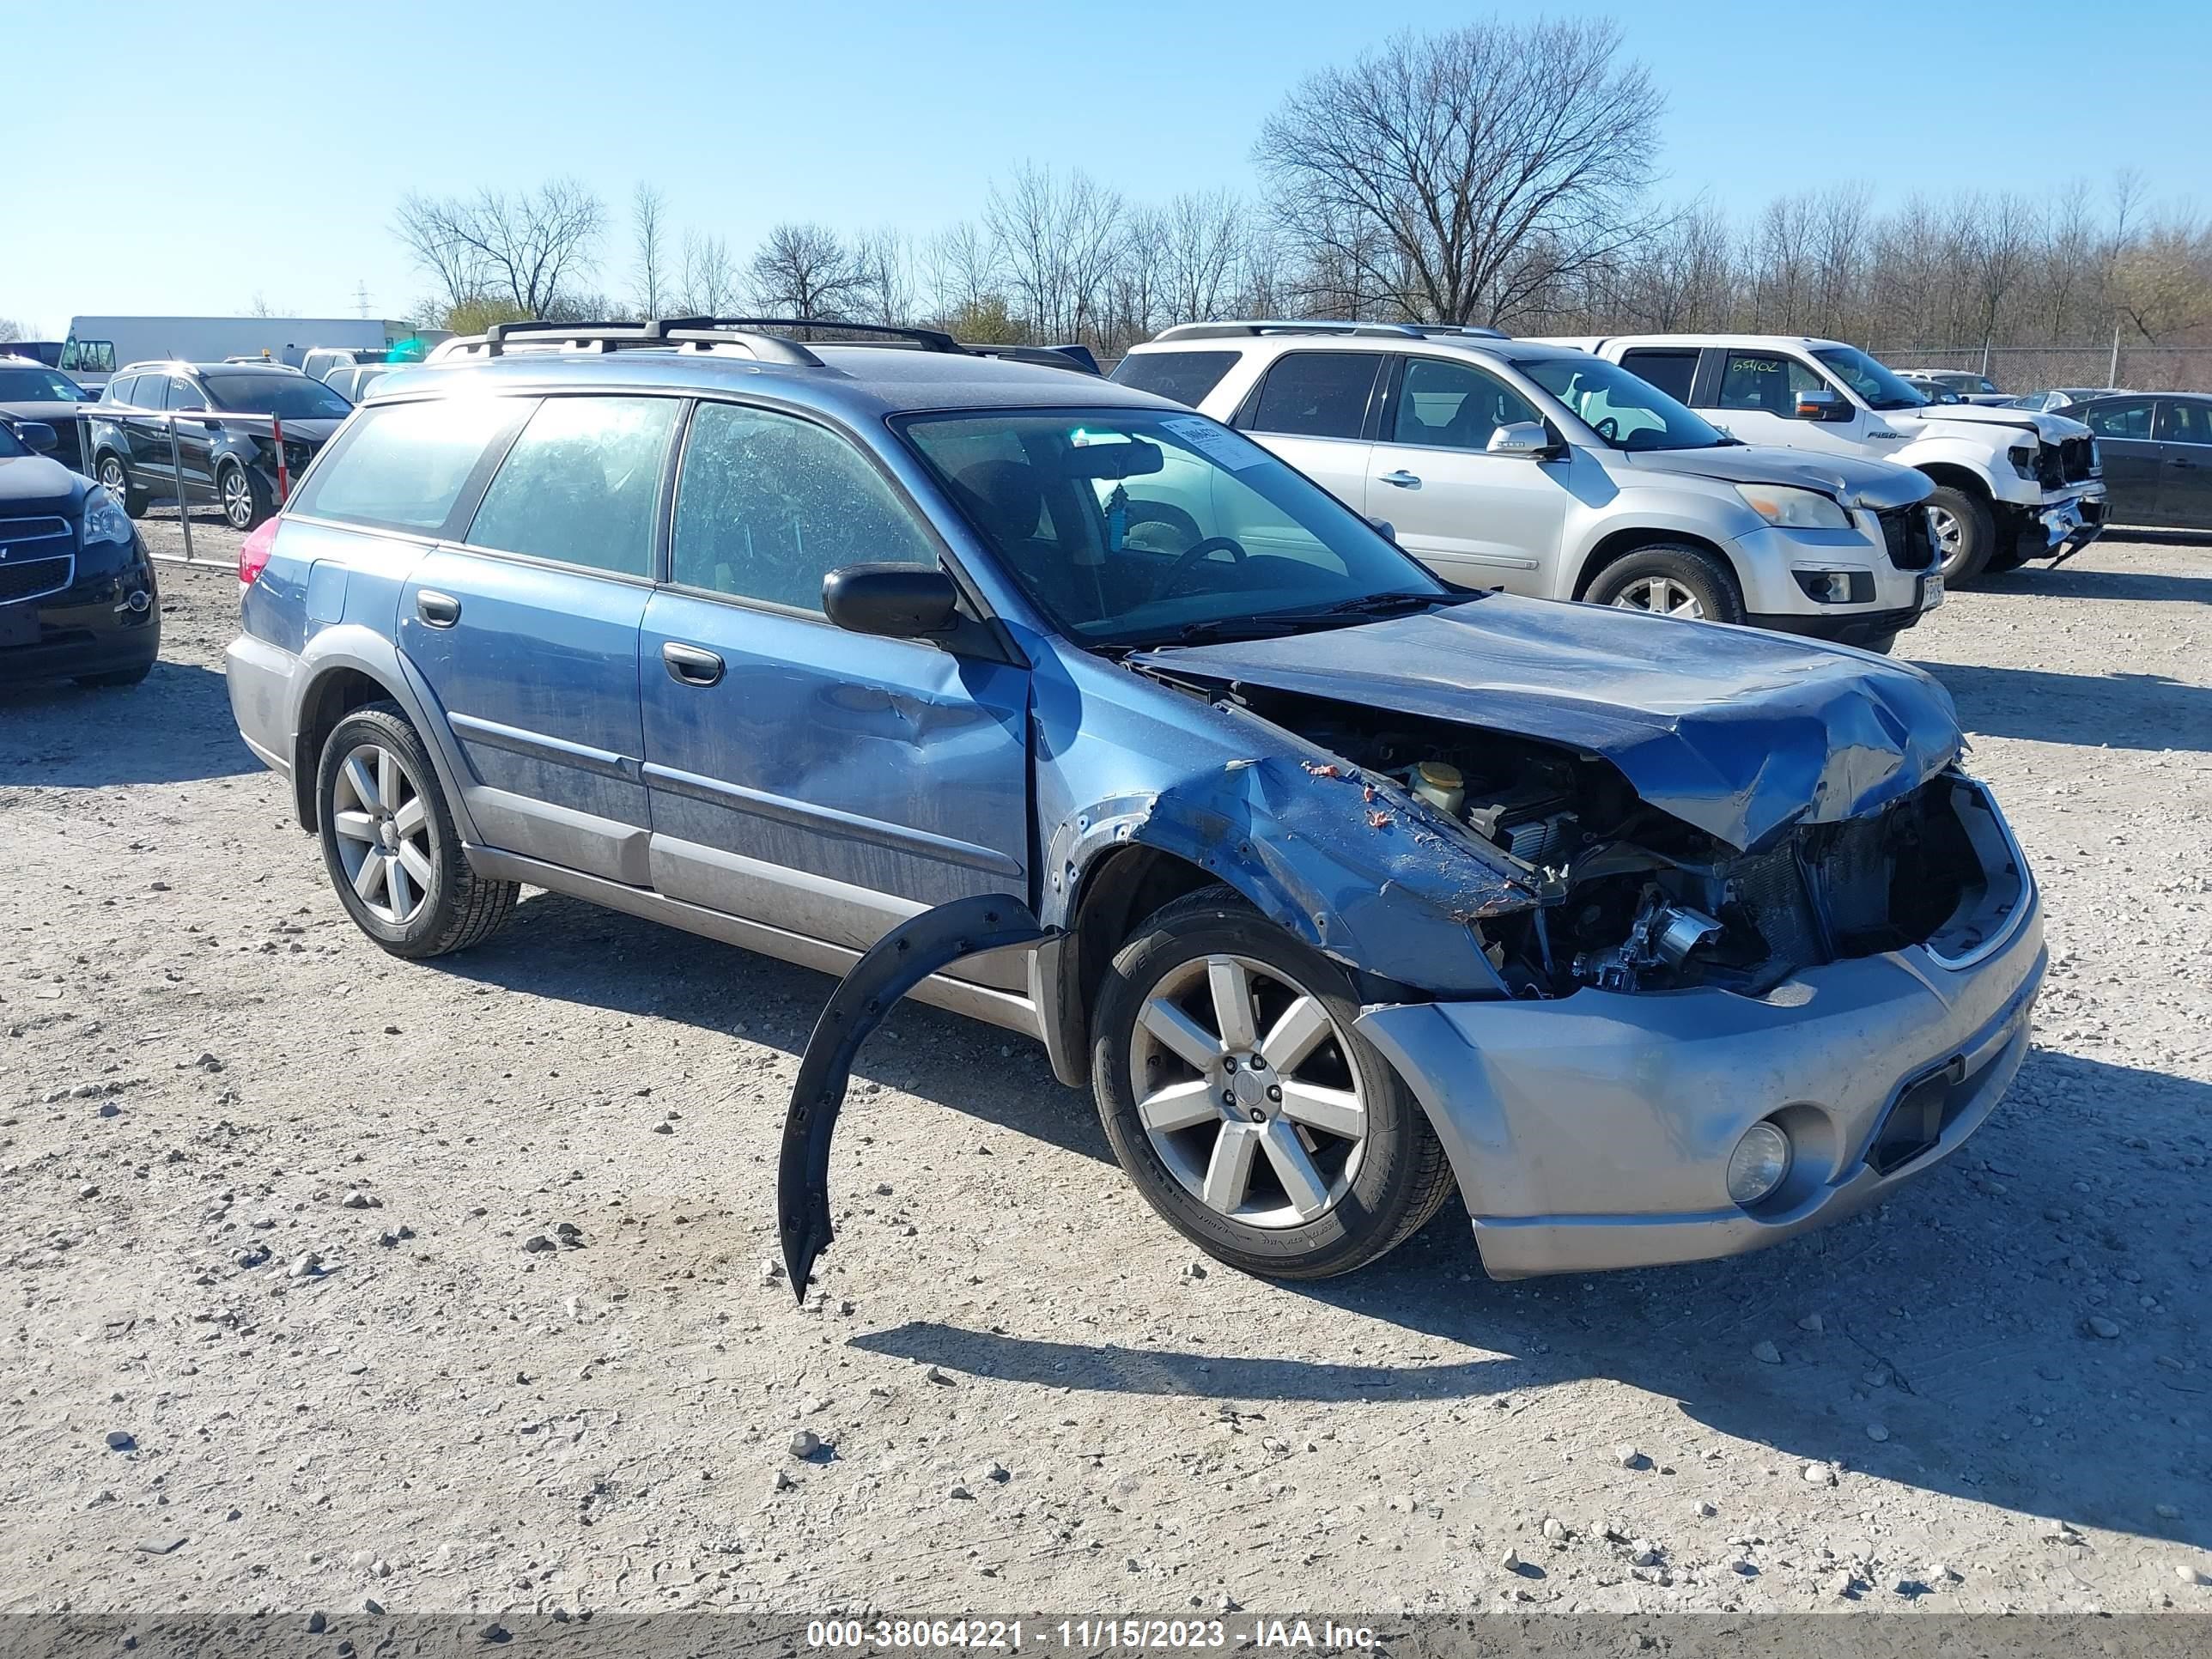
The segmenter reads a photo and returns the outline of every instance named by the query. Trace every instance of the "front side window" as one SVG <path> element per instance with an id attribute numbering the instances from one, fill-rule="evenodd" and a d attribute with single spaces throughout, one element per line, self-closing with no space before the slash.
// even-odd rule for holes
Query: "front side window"
<path id="1" fill-rule="evenodd" d="M 472 474 L 488 453 L 495 453 L 536 406 L 531 400 L 455 398 L 392 404 L 366 412 L 341 434 L 335 447 L 307 476 L 293 495 L 290 511 L 301 516 L 426 534 L 443 530 Z"/>
<path id="2" fill-rule="evenodd" d="M 1109 378 L 1116 383 L 1166 398 L 1195 409 L 1239 361 L 1240 353 L 1226 350 L 1166 351 L 1134 353 L 1122 358 Z"/>
<path id="3" fill-rule="evenodd" d="M 2212 404 L 2169 398 L 2159 402 L 2154 430 L 2160 441 L 2198 445 L 2212 445 Z"/>
<path id="4" fill-rule="evenodd" d="M 237 413 L 269 415 L 285 419 L 343 419 L 351 406 L 324 383 L 294 373 L 248 372 L 216 372 L 206 374 L 207 397 L 215 408 Z"/>
<path id="5" fill-rule="evenodd" d="M 1389 595 L 1441 597 L 1442 586 L 1352 511 L 1251 441 L 1202 416 L 1117 408 L 1101 410 L 1001 410 L 908 419 L 901 428 L 1000 564 L 1061 631 L 1085 643 L 1119 644 L 1176 638 L 1194 629 L 1270 624 Z"/>
<path id="6" fill-rule="evenodd" d="M 780 412 L 710 402 L 697 408 L 684 448 L 675 511 L 672 579 L 680 586 L 819 613 L 825 575 L 841 566 L 869 562 L 938 565 L 938 550 L 913 512 L 848 440 L 814 422 Z"/>
<path id="7" fill-rule="evenodd" d="M 661 397 L 550 397 L 541 404 L 500 465 L 475 514 L 466 539 L 474 545 L 639 578 L 651 575 L 654 521 L 666 449 L 678 407 L 677 400 Z"/>
<path id="8" fill-rule="evenodd" d="M 2153 400 L 2147 398 L 2113 401 L 2075 412 L 2097 436 L 2106 438 L 2148 440 L 2152 432 Z"/>
<path id="9" fill-rule="evenodd" d="M 1282 357 L 1268 370 L 1250 426 L 1253 430 L 1289 435 L 1356 439 L 1364 434 L 1367 407 L 1384 358 L 1373 353 L 1296 352 Z"/>
<path id="10" fill-rule="evenodd" d="M 1812 354 L 1817 361 L 1835 374 L 1870 410 L 1893 410 L 1921 407 L 1929 401 L 1881 362 L 1850 345 L 1816 348 Z"/>
<path id="11" fill-rule="evenodd" d="M 1606 360 L 1576 353 L 1518 362 L 1519 371 L 1555 397 L 1608 446 L 1626 451 L 1675 450 L 1713 447 L 1732 441 L 1711 424 L 1642 378 Z"/>
<path id="12" fill-rule="evenodd" d="M 1478 452 L 1486 448 L 1494 430 L 1504 425 L 1541 422 L 1541 416 L 1521 394 L 1492 376 L 1465 364 L 1418 357 L 1406 365 L 1391 434 L 1392 442 Z"/>
<path id="13" fill-rule="evenodd" d="M 1723 410 L 1765 412 L 1784 418 L 1795 418 L 1796 399 L 1800 392 L 1828 389 L 1819 375 L 1808 367 L 1779 354 L 1732 352 L 1725 354 L 1717 405 Z"/>

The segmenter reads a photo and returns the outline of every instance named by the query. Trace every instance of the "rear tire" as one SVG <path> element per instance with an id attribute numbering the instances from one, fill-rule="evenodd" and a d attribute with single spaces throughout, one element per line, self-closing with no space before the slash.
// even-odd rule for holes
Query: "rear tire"
<path id="1" fill-rule="evenodd" d="M 1453 1172 L 1425 1113 L 1382 1055 L 1353 1030 L 1360 1004 L 1343 969 L 1257 915 L 1232 889 L 1215 885 L 1176 901 L 1147 918 L 1114 957 L 1098 1004 L 1092 1052 L 1093 1094 L 1115 1156 L 1148 1203 L 1184 1237 L 1223 1263 L 1255 1275 L 1303 1280 L 1344 1274 L 1379 1259 L 1425 1225 L 1453 1191 Z"/>
<path id="2" fill-rule="evenodd" d="M 1929 527 L 1947 587 L 1965 586 L 1981 574 L 1991 560 L 1996 540 L 1994 516 L 1988 504 L 1962 489 L 1939 485 L 1924 503 L 1929 516 Z"/>
<path id="3" fill-rule="evenodd" d="M 318 826 L 325 866 L 341 902 L 358 927 L 386 951 L 402 958 L 420 960 L 474 946 L 500 930 L 513 913 L 520 891 L 517 883 L 479 878 L 471 868 L 427 748 L 396 703 L 364 705 L 340 720 L 324 744 L 317 771 Z"/>
<path id="4" fill-rule="evenodd" d="M 127 471 L 119 457 L 112 453 L 102 453 L 95 462 L 98 481 L 118 499 L 128 517 L 135 520 L 143 517 L 149 505 L 147 493 L 129 484 Z"/>
<path id="5" fill-rule="evenodd" d="M 1706 550 L 1683 544 L 1657 544 L 1633 550 L 1599 571 L 1584 596 L 1589 602 L 1626 609 L 1730 623 L 1742 623 L 1747 612 L 1738 580 L 1725 562 Z"/>

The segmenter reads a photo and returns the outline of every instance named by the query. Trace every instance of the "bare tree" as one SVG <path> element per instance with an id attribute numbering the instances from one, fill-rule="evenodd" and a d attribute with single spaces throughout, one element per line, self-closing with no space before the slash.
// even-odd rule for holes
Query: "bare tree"
<path id="1" fill-rule="evenodd" d="M 1267 122 L 1255 152 L 1281 221 L 1318 253 L 1393 299 L 1410 314 L 1447 322 L 1504 321 L 1560 276 L 1609 258 L 1651 225 L 1638 208 L 1653 173 L 1663 100 L 1640 63 L 1618 64 L 1620 29 L 1610 23 L 1581 21 L 1479 25 L 1427 36 L 1401 34 L 1348 70 L 1328 70 L 1304 81 Z"/>
<path id="2" fill-rule="evenodd" d="M 932 307 L 940 318 L 979 313 L 996 294 L 1003 276 L 998 251 L 987 228 L 963 219 L 931 240 L 927 252 Z"/>
<path id="3" fill-rule="evenodd" d="M 739 301 L 739 277 L 724 238 L 686 232 L 683 243 L 677 308 L 688 316 L 732 315 Z"/>
<path id="4" fill-rule="evenodd" d="M 664 246 L 665 197 L 658 188 L 641 181 L 633 191 L 632 222 L 635 243 L 635 276 L 639 309 L 646 319 L 661 316 L 667 275 Z"/>
<path id="5" fill-rule="evenodd" d="M 430 198 L 410 193 L 402 203 L 394 228 L 418 264 L 432 274 L 452 307 L 486 296 L 504 299 L 531 317 L 545 317 L 564 292 L 592 268 L 595 248 L 606 221 L 602 202 L 574 179 L 556 179 L 531 191 L 511 192 L 485 188 L 471 198 Z"/>
<path id="6" fill-rule="evenodd" d="M 1107 285 L 1119 251 L 1115 241 L 1123 207 L 1118 196 L 1078 169 L 1061 180 L 1050 169 L 1024 163 L 1006 184 L 991 185 L 984 217 L 1006 273 L 1014 300 L 1031 329 L 1044 340 L 1072 340 L 1083 337 L 1102 315 L 1108 300 Z"/>
<path id="7" fill-rule="evenodd" d="M 1242 203 L 1231 192 L 1222 191 L 1200 194 L 1183 193 L 1170 199 L 1163 216 L 1165 299 L 1173 320 L 1209 320 L 1219 317 L 1234 295 L 1238 258 L 1246 241 L 1245 216 Z"/>
<path id="8" fill-rule="evenodd" d="M 911 244 L 905 234 L 891 227 L 861 234 L 854 243 L 852 264 L 860 281 L 858 319 L 896 325 L 913 321 L 918 307 Z"/>
<path id="9" fill-rule="evenodd" d="M 23 325 L 15 319 L 0 317 L 0 343 L 15 342 L 26 338 Z"/>
<path id="10" fill-rule="evenodd" d="M 775 227 L 750 263 L 755 302 L 766 313 L 825 319 L 845 318 L 866 299 L 867 283 L 850 250 L 835 231 L 821 224 L 786 222 Z"/>

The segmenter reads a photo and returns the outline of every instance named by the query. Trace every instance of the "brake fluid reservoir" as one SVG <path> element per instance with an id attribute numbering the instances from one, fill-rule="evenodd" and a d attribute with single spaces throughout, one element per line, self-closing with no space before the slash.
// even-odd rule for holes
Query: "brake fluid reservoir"
<path id="1" fill-rule="evenodd" d="M 1412 779 L 1413 793 L 1454 819 L 1460 816 L 1465 799 L 1464 781 L 1460 769 L 1448 763 L 1434 760 L 1419 763 L 1413 769 Z"/>

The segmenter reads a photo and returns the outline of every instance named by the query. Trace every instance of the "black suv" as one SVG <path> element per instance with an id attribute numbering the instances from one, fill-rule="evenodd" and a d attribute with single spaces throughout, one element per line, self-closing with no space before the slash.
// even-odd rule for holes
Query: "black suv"
<path id="1" fill-rule="evenodd" d="M 142 540 L 110 494 L 49 458 L 57 434 L 48 422 L 0 418 L 0 684 L 67 676 L 94 686 L 125 686 L 144 680 L 159 652 L 160 624 L 157 583 Z"/>
<path id="2" fill-rule="evenodd" d="M 119 371 L 105 388 L 93 434 L 95 474 L 134 519 L 143 514 L 150 498 L 174 499 L 181 488 L 188 501 L 217 501 L 233 528 L 249 531 L 276 513 L 289 480 L 295 480 L 353 407 L 339 392 L 289 368 L 142 362 Z M 285 477 L 281 478 L 274 429 L 281 424 Z"/>

